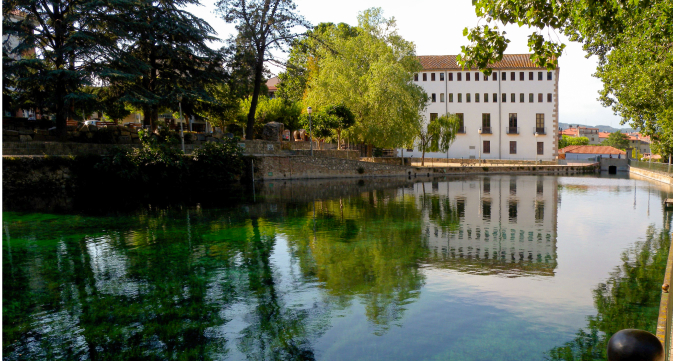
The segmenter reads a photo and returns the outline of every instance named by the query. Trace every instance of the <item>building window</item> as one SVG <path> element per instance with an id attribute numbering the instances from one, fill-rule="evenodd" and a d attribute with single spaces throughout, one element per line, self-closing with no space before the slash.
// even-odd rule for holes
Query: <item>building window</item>
<path id="1" fill-rule="evenodd" d="M 538 102 L 543 102 L 543 95 L 542 93 L 538 93 Z"/>
<path id="2" fill-rule="evenodd" d="M 507 74 L 506 72 L 502 72 L 502 81 L 506 81 L 507 79 Z"/>
<path id="3" fill-rule="evenodd" d="M 511 98 L 510 96 L 511 103 L 515 103 L 516 102 L 516 98 L 515 93 L 511 93 Z"/>
<path id="4" fill-rule="evenodd" d="M 529 93 L 529 103 L 533 103 L 534 101 L 534 95 L 533 93 Z"/>
<path id="5" fill-rule="evenodd" d="M 470 93 L 466 93 L 466 102 L 469 103 L 471 102 L 471 95 Z"/>
<path id="6" fill-rule="evenodd" d="M 517 152 L 517 142 L 515 141 L 510 141 L 510 153 L 508 154 L 516 154 Z"/>
<path id="7" fill-rule="evenodd" d="M 503 93 L 501 99 L 502 102 L 505 103 L 507 102 L 507 94 L 505 93 Z"/>
<path id="8" fill-rule="evenodd" d="M 457 74 L 457 81 L 462 81 L 462 74 L 463 73 L 459 72 Z"/>
<path id="9" fill-rule="evenodd" d="M 552 101 L 552 93 L 548 93 L 547 96 L 547 102 L 551 103 Z"/>
<path id="10" fill-rule="evenodd" d="M 414 81 L 416 81 L 417 82 L 419 78 L 418 75 L 418 73 L 415 73 L 414 76 Z"/>
<path id="11" fill-rule="evenodd" d="M 438 113 L 430 113 L 430 122 L 435 121 L 438 117 Z"/>
<path id="12" fill-rule="evenodd" d="M 517 200 L 510 200 L 508 203 L 508 209 L 509 221 L 513 223 L 517 223 L 518 204 Z"/>
<path id="13" fill-rule="evenodd" d="M 544 134 L 544 114 L 542 113 L 537 113 L 536 116 L 536 132 L 539 133 Z"/>
<path id="14" fill-rule="evenodd" d="M 547 73 L 547 80 L 552 80 L 552 73 L 553 72 L 549 71 Z"/>
<path id="15" fill-rule="evenodd" d="M 519 76 L 519 80 L 522 81 L 526 80 L 524 78 L 524 72 L 520 72 Z"/>
<path id="16" fill-rule="evenodd" d="M 479 72 L 475 72 L 475 81 L 479 81 Z"/>
<path id="17" fill-rule="evenodd" d="M 466 81 L 470 81 L 470 73 L 468 72 L 466 72 Z"/>
<path id="18" fill-rule="evenodd" d="M 493 102 L 496 103 L 498 102 L 497 97 L 498 94 L 497 93 L 493 93 Z"/>
<path id="19" fill-rule="evenodd" d="M 542 142 L 537 142 L 537 154 L 539 155 L 543 155 L 544 153 L 544 143 Z"/>
<path id="20" fill-rule="evenodd" d="M 524 103 L 525 102 L 524 93 L 520 93 L 520 97 L 518 98 L 520 98 L 519 102 L 522 103 Z"/>
<path id="21" fill-rule="evenodd" d="M 451 102 L 453 102 L 453 93 L 449 93 L 448 97 L 448 101 Z"/>
<path id="22" fill-rule="evenodd" d="M 538 72 L 538 80 L 541 81 L 543 80 L 543 72 Z"/>
<path id="23" fill-rule="evenodd" d="M 511 128 L 515 128 L 519 125 L 517 125 L 518 121 L 517 113 L 509 113 L 509 127 Z"/>
<path id="24" fill-rule="evenodd" d="M 510 79 L 511 81 L 515 81 L 516 79 L 516 74 L 515 72 L 511 72 L 510 75 Z"/>
<path id="25" fill-rule="evenodd" d="M 479 93 L 475 93 L 475 102 L 478 103 L 480 102 L 480 95 Z"/>
<path id="26" fill-rule="evenodd" d="M 423 81 L 427 81 L 427 73 L 423 73 Z"/>
<path id="27" fill-rule="evenodd" d="M 444 81 L 445 79 L 444 73 L 440 73 L 440 81 Z"/>
<path id="28" fill-rule="evenodd" d="M 444 93 L 440 93 L 440 102 L 444 102 L 445 101 L 444 97 L 445 99 Z"/>
<path id="29" fill-rule="evenodd" d="M 465 133 L 464 124 L 464 114 L 462 113 L 456 113 L 456 115 L 459 121 L 459 126 L 458 133 Z"/>
<path id="30" fill-rule="evenodd" d="M 457 102 L 462 102 L 462 93 L 458 93 L 458 97 Z"/>
<path id="31" fill-rule="evenodd" d="M 534 72 L 529 72 L 529 80 L 532 80 L 530 81 L 534 80 Z"/>
<path id="32" fill-rule="evenodd" d="M 491 130 L 490 113 L 483 113 L 482 116 L 482 134 L 491 134 Z"/>
<path id="33" fill-rule="evenodd" d="M 484 102 L 487 103 L 488 103 L 488 93 L 484 93 Z"/>
<path id="34" fill-rule="evenodd" d="M 484 81 L 487 81 L 488 80 L 488 76 L 486 75 L 484 75 Z"/>
<path id="35" fill-rule="evenodd" d="M 493 81 L 497 81 L 498 79 L 498 74 L 499 73 L 496 72 L 492 73 L 492 79 Z"/>
<path id="36" fill-rule="evenodd" d="M 431 73 L 431 81 L 435 81 L 436 80 L 435 77 L 435 73 Z"/>
<path id="37" fill-rule="evenodd" d="M 484 141 L 483 142 L 483 153 L 486 154 L 490 154 L 490 141 L 486 140 Z"/>
<path id="38" fill-rule="evenodd" d="M 431 100 L 433 103 L 436 102 L 436 95 L 437 94 L 433 93 L 431 95 L 431 99 L 433 100 Z"/>
<path id="39" fill-rule="evenodd" d="M 453 81 L 453 73 L 448 73 L 448 79 L 449 81 Z"/>

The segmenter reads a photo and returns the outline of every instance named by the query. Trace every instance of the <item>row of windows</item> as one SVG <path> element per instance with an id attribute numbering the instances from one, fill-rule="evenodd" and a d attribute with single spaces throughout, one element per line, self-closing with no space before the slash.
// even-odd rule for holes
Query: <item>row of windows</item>
<path id="1" fill-rule="evenodd" d="M 535 98 L 534 93 L 528 93 L 528 103 L 534 103 Z M 491 102 L 496 103 L 498 102 L 498 93 L 492 93 Z M 543 93 L 537 93 L 537 102 L 539 103 L 543 102 L 544 97 Z M 465 102 L 470 103 L 472 99 L 471 93 L 465 93 Z M 483 103 L 489 103 L 489 93 L 483 93 Z M 516 93 L 510 93 L 510 103 L 516 103 Z M 519 93 L 519 103 L 525 103 L 525 93 Z M 474 101 L 479 104 L 480 101 L 480 93 L 474 93 Z M 448 93 L 448 102 L 454 102 L 454 93 Z M 463 102 L 463 93 L 457 93 L 457 102 Z M 553 98 L 552 93 L 547 93 L 547 102 L 551 103 Z M 441 102 L 445 102 L 445 94 L 440 92 L 439 101 Z M 436 93 L 431 93 L 431 100 L 433 103 L 437 101 Z M 502 102 L 507 103 L 507 93 L 502 93 Z"/>
<path id="2" fill-rule="evenodd" d="M 512 134 L 518 134 L 518 113 L 509 113 L 509 119 L 507 133 Z M 482 121 L 481 126 L 483 134 L 491 134 L 491 113 L 482 113 Z M 545 133 L 544 125 L 545 121 L 544 117 L 544 113 L 537 113 L 536 115 L 535 124 L 536 132 L 543 134 Z M 455 113 L 459 120 L 459 133 L 464 133 L 464 113 Z M 430 113 L 430 120 L 431 122 L 438 118 L 438 113 Z"/>
<path id="3" fill-rule="evenodd" d="M 490 78 L 494 81 L 498 81 L 498 74 L 501 74 L 501 81 L 507 81 L 508 79 L 507 72 L 493 72 Z M 422 73 L 422 81 L 428 81 L 428 74 L 430 74 L 430 81 L 436 81 L 436 73 Z M 463 81 L 463 72 L 455 72 L 457 81 Z M 515 81 L 516 79 L 517 72 L 511 71 L 509 78 L 510 81 Z M 542 81 L 544 77 L 544 72 L 540 71 L 537 74 L 537 80 Z M 525 81 L 525 72 L 519 72 L 519 81 Z M 448 81 L 454 81 L 454 72 L 448 72 Z M 471 72 L 465 72 L 465 81 L 471 81 Z M 534 72 L 530 71 L 528 74 L 528 80 L 535 80 Z M 474 80 L 479 81 L 481 72 L 474 72 Z M 439 81 L 445 81 L 445 73 L 439 73 Z M 552 80 L 552 72 L 547 72 L 546 76 L 547 80 Z M 414 76 L 414 81 L 419 81 L 419 75 L 417 72 Z M 483 80 L 488 81 L 489 76 L 483 75 Z"/>
<path id="4" fill-rule="evenodd" d="M 484 140 L 483 143 L 483 154 L 490 154 L 491 147 L 490 146 L 490 141 L 488 140 Z M 509 142 L 510 148 L 509 154 L 517 154 L 517 141 L 511 141 Z M 544 155 L 544 142 L 537 142 L 537 154 L 540 155 Z"/>

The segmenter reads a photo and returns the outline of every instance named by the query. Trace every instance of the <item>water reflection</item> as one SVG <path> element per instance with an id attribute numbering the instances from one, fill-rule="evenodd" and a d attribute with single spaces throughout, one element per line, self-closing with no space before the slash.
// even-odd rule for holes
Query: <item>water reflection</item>
<path id="1" fill-rule="evenodd" d="M 649 329 L 656 315 L 658 289 L 668 247 L 671 213 L 662 211 L 659 199 L 667 196 L 665 191 L 628 180 L 501 175 L 489 177 L 453 178 L 416 183 L 394 179 L 381 186 L 372 181 L 269 183 L 256 196 L 265 201 L 224 209 L 170 208 L 104 217 L 5 213 L 3 245 L 3 357 L 8 360 L 77 359 L 271 359 L 294 360 L 333 359 L 451 359 L 538 360 L 547 349 L 547 358 L 560 360 L 600 358 L 606 335 L 625 326 Z M 639 206 L 627 215 L 620 205 L 626 202 L 628 211 L 636 198 Z M 639 225 L 654 223 L 644 237 Z M 557 230 L 562 206 L 564 227 Z M 594 313 L 585 329 L 583 319 Z"/>
<path id="2" fill-rule="evenodd" d="M 415 186 L 421 197 L 431 199 L 430 204 L 434 202 L 444 204 L 442 210 L 449 215 L 455 215 L 453 228 L 441 227 L 432 216 L 428 217 L 428 247 L 433 252 L 429 261 L 436 265 L 465 272 L 483 274 L 504 274 L 508 276 L 542 275 L 553 276 L 556 265 L 556 240 L 558 189 L 557 178 L 528 176 L 499 176 L 494 179 L 490 177 L 482 177 L 444 183 L 435 191 L 429 194 L 423 192 L 423 185 Z M 429 232 L 430 227 L 435 232 Z"/>

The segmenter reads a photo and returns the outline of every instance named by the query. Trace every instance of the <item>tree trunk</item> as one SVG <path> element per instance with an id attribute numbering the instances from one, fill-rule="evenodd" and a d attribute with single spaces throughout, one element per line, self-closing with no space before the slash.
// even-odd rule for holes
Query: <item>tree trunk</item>
<path id="1" fill-rule="evenodd" d="M 341 136 L 340 138 L 341 131 L 339 130 L 337 130 L 338 141 L 337 142 L 337 150 L 341 150 L 340 146 L 341 144 Z"/>
<path id="2" fill-rule="evenodd" d="M 425 147 L 423 147 L 422 156 L 422 162 L 421 166 L 424 166 L 424 161 L 425 151 Z"/>
<path id="3" fill-rule="evenodd" d="M 258 55 L 255 66 L 255 71 L 254 86 L 252 98 L 247 120 L 246 133 L 246 140 L 253 140 L 254 134 L 255 114 L 261 87 L 264 57 L 265 49 L 261 48 L 263 49 L 258 49 Z"/>

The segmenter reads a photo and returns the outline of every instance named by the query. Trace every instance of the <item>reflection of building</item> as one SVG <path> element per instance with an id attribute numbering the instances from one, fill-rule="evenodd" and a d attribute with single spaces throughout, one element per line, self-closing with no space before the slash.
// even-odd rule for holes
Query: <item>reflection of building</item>
<path id="1" fill-rule="evenodd" d="M 453 227 L 442 227 L 432 220 L 430 216 L 426 216 L 428 246 L 438 267 L 446 267 L 472 273 L 506 273 L 513 276 L 524 274 L 552 275 L 556 265 L 556 235 L 558 191 L 556 178 L 529 176 L 497 176 L 457 180 L 437 184 L 432 189 L 433 196 L 448 200 L 449 210 L 456 215 L 458 224 Z M 417 192 L 422 194 L 421 185 L 416 185 Z"/>

